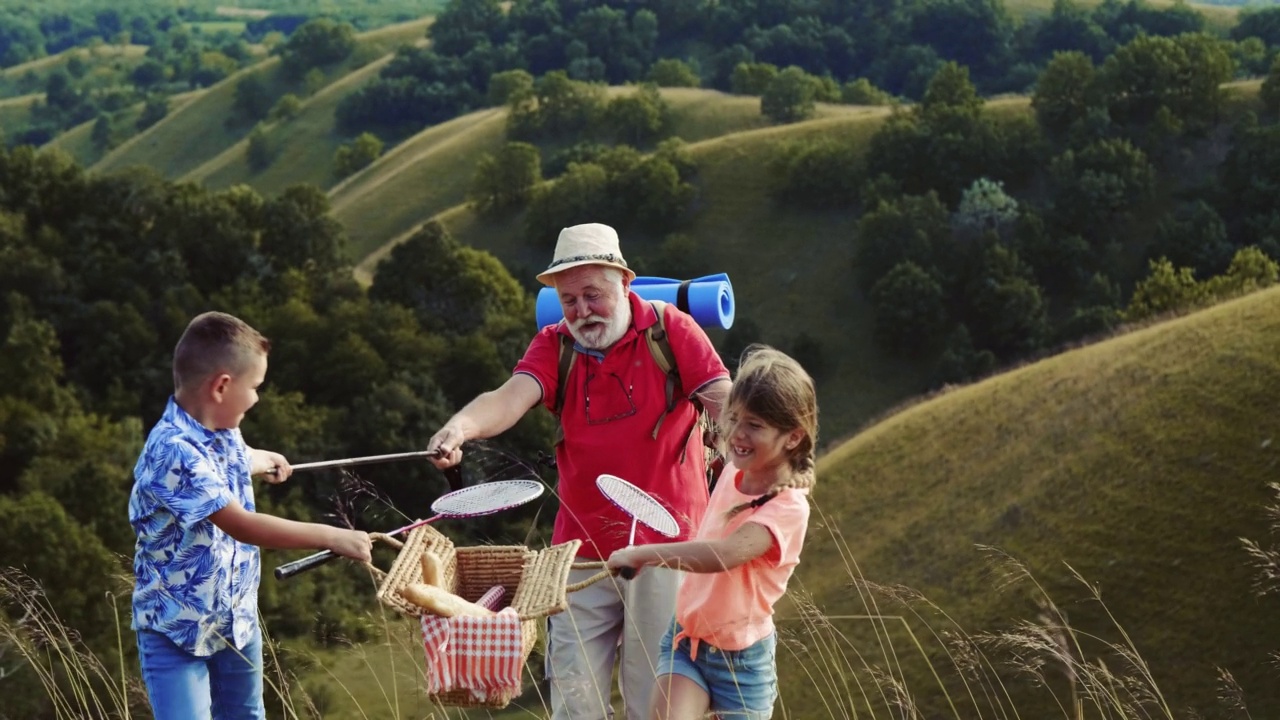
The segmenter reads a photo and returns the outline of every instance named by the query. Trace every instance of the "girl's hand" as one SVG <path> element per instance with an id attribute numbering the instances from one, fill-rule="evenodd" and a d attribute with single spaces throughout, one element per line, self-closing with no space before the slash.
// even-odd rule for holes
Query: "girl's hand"
<path id="1" fill-rule="evenodd" d="M 625 568 L 637 571 L 646 565 L 644 561 L 637 552 L 638 548 L 633 547 L 618 550 L 612 553 L 606 564 L 607 568 L 615 575 Z"/>

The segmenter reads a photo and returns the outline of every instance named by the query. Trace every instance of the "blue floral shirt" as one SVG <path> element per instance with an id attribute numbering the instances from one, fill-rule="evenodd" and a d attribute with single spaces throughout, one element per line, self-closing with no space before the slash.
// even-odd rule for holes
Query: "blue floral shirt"
<path id="1" fill-rule="evenodd" d="M 212 431 L 202 426 L 170 397 L 164 414 L 152 430 L 134 471 L 135 481 L 129 503 L 129 518 L 137 537 L 134 566 L 135 582 L 132 605 L 132 628 L 160 632 L 194 656 L 208 656 L 227 647 L 228 640 L 241 649 L 257 629 L 257 596 L 260 579 L 260 556 L 257 546 L 238 542 L 207 518 L 236 499 L 248 512 L 254 510 L 249 453 L 239 429 Z"/>

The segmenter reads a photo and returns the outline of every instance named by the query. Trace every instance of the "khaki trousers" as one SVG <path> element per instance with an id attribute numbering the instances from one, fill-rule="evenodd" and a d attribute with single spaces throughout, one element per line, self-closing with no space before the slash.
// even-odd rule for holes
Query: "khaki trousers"
<path id="1" fill-rule="evenodd" d="M 614 715 L 611 703 L 614 665 L 620 654 L 620 686 L 627 720 L 646 720 L 657 673 L 660 642 L 674 622 L 675 597 L 681 577 L 678 571 L 651 567 L 641 570 L 633 579 L 607 578 L 581 590 L 568 594 L 568 610 L 549 618 L 546 675 L 550 684 L 552 720 L 610 720 Z M 570 570 L 569 584 L 581 582 L 599 570 Z"/>

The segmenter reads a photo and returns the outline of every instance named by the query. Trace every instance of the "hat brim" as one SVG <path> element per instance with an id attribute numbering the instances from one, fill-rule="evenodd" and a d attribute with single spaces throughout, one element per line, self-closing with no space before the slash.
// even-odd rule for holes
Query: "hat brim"
<path id="1" fill-rule="evenodd" d="M 586 265 L 591 265 L 604 266 L 616 268 L 622 271 L 628 282 L 633 281 L 636 277 L 636 273 L 626 266 L 610 262 L 598 260 L 583 260 L 579 261 L 561 264 L 548 269 L 536 276 L 541 283 L 549 287 L 555 286 L 551 279 L 554 275 L 573 268 Z"/>

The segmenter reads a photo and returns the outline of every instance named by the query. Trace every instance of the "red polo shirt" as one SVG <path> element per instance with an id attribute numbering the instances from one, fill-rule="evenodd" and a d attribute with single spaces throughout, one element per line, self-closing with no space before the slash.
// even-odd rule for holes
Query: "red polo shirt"
<path id="1" fill-rule="evenodd" d="M 690 539 L 709 503 L 701 432 L 694 432 L 698 412 L 687 396 L 711 381 L 730 376 L 705 333 L 690 316 L 669 305 L 666 311 L 666 326 L 682 381 L 675 409 L 664 419 L 657 440 L 651 434 L 665 406 L 665 376 L 650 353 L 642 331 L 656 323 L 657 316 L 650 304 L 631 291 L 632 323 L 621 339 L 600 357 L 598 353 L 578 353 L 567 379 L 561 422 L 565 439 L 556 449 L 560 508 L 555 521 L 552 542 L 556 544 L 575 539 L 584 541 L 579 556 L 605 560 L 614 550 L 627 546 L 632 517 L 612 504 L 596 487 L 596 478 L 603 473 L 615 475 L 646 491 L 668 509 L 680 525 L 680 536 L 669 539 L 639 524 L 635 544 Z M 542 405 L 553 410 L 557 390 L 560 335 L 571 335 L 563 323 L 542 327 L 513 371 L 530 375 L 542 386 Z"/>

